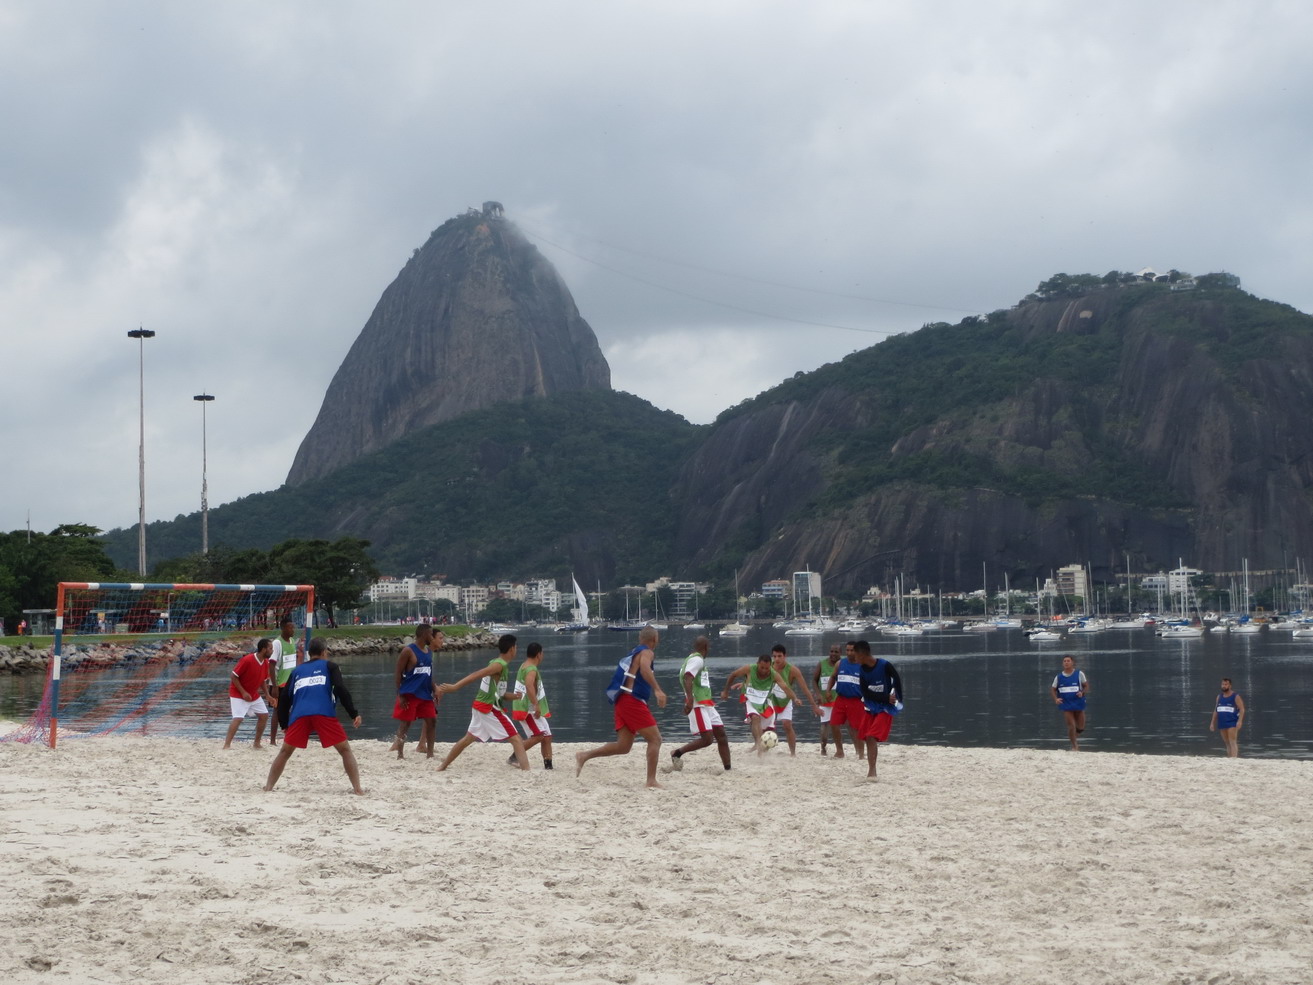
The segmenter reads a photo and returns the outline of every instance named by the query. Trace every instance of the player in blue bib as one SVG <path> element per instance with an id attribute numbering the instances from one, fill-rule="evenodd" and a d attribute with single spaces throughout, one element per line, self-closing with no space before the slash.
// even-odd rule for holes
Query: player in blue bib
<path id="1" fill-rule="evenodd" d="M 1245 704 L 1240 695 L 1232 690 L 1231 678 L 1221 678 L 1221 690 L 1215 701 L 1209 731 L 1218 731 L 1222 738 L 1226 749 L 1226 755 L 1230 758 L 1238 758 L 1238 733 L 1245 717 Z"/>
<path id="2" fill-rule="evenodd" d="M 1078 670 L 1073 655 L 1063 656 L 1062 671 L 1056 675 L 1051 686 L 1051 692 L 1058 707 L 1062 710 L 1066 724 L 1071 749 L 1076 752 L 1079 748 L 1078 737 L 1085 729 L 1085 721 L 1086 695 L 1088 691 L 1088 682 L 1083 672 Z"/>

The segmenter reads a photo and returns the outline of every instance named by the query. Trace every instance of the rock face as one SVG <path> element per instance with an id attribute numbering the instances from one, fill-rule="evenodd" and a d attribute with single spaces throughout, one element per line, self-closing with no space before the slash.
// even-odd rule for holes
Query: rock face
<path id="1" fill-rule="evenodd" d="M 502 214 L 499 203 L 488 202 L 481 213 L 472 210 L 443 224 L 414 255 L 387 289 L 332 380 L 317 419 L 300 446 L 286 481 L 295 486 L 325 475 L 416 430 L 497 403 L 579 389 L 610 389 L 610 371 L 596 338 L 555 269 Z"/>
<path id="2" fill-rule="evenodd" d="M 836 589 L 888 583 L 899 572 L 911 583 L 968 589 L 980 586 L 982 562 L 999 584 L 1006 570 L 1015 586 L 1032 586 L 1062 564 L 1090 563 L 1096 580 L 1114 580 L 1129 556 L 1136 572 L 1174 567 L 1179 559 L 1208 571 L 1279 566 L 1313 550 L 1313 436 L 1302 415 L 1313 402 L 1313 318 L 1234 290 L 1175 293 L 1158 286 L 1092 290 L 1078 296 L 1032 301 L 970 324 L 935 326 L 859 353 L 773 390 L 720 419 L 681 471 L 675 484 L 685 503 L 674 552 L 694 570 L 738 568 L 745 585 L 809 566 Z"/>

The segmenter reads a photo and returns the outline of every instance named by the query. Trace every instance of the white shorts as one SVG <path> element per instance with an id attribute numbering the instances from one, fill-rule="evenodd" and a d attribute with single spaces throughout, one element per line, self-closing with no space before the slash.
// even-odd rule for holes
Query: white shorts
<path id="1" fill-rule="evenodd" d="M 832 710 L 832 705 L 821 705 L 819 708 L 819 717 L 822 724 L 830 722 Z"/>
<path id="2" fill-rule="evenodd" d="M 540 716 L 530 716 L 524 719 L 516 719 L 525 739 L 530 739 L 538 737 L 550 737 L 552 733 L 548 719 Z"/>
<path id="3" fill-rule="evenodd" d="M 231 716 L 235 719 L 243 719 L 252 714 L 259 716 L 270 714 L 263 697 L 258 697 L 252 701 L 230 696 Z"/>
<path id="4" fill-rule="evenodd" d="M 690 734 L 697 735 L 711 731 L 714 727 L 724 725 L 716 708 L 711 705 L 697 705 L 688 715 Z"/>
<path id="5" fill-rule="evenodd" d="M 503 710 L 495 709 L 486 713 L 472 708 L 470 722 L 467 731 L 481 742 L 500 742 L 517 735 L 511 719 Z"/>
<path id="6" fill-rule="evenodd" d="M 794 701 L 789 701 L 784 708 L 776 710 L 775 719 L 778 722 L 792 722 L 793 718 Z"/>

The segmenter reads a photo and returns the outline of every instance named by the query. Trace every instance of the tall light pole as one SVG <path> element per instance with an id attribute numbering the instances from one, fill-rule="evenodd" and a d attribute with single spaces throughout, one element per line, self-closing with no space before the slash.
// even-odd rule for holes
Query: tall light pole
<path id="1" fill-rule="evenodd" d="M 144 339 L 155 337 L 156 331 L 140 328 L 136 330 L 130 330 L 127 334 L 129 338 L 137 339 L 139 343 L 139 536 L 138 540 L 139 552 L 139 575 L 146 576 L 145 501 L 144 415 Z"/>
<path id="2" fill-rule="evenodd" d="M 194 401 L 201 402 L 203 423 L 202 433 L 203 437 L 202 448 L 203 452 L 202 489 L 201 503 L 202 511 L 202 555 L 208 554 L 208 511 L 207 478 L 206 425 L 206 404 L 216 398 L 212 395 L 203 393 L 192 397 Z"/>

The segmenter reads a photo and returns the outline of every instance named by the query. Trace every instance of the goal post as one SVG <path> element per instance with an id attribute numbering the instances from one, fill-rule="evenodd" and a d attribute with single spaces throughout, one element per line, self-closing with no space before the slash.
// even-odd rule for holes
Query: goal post
<path id="1" fill-rule="evenodd" d="M 92 661 L 88 671 L 103 669 L 125 655 L 147 654 L 152 670 L 141 676 L 153 683 L 168 669 L 186 662 L 201 663 L 206 655 L 229 659 L 233 643 L 276 634 L 283 620 L 290 618 L 303 627 L 307 649 L 314 620 L 314 585 L 60 582 L 57 589 L 54 639 L 46 688 L 40 706 L 25 729 L 28 742 L 48 730 L 48 745 L 57 746 L 66 641 L 74 639 L 108 650 L 108 656 Z M 176 688 L 145 686 L 138 680 L 129 695 L 116 697 L 114 714 L 121 716 L 97 731 L 114 731 L 162 702 Z"/>

